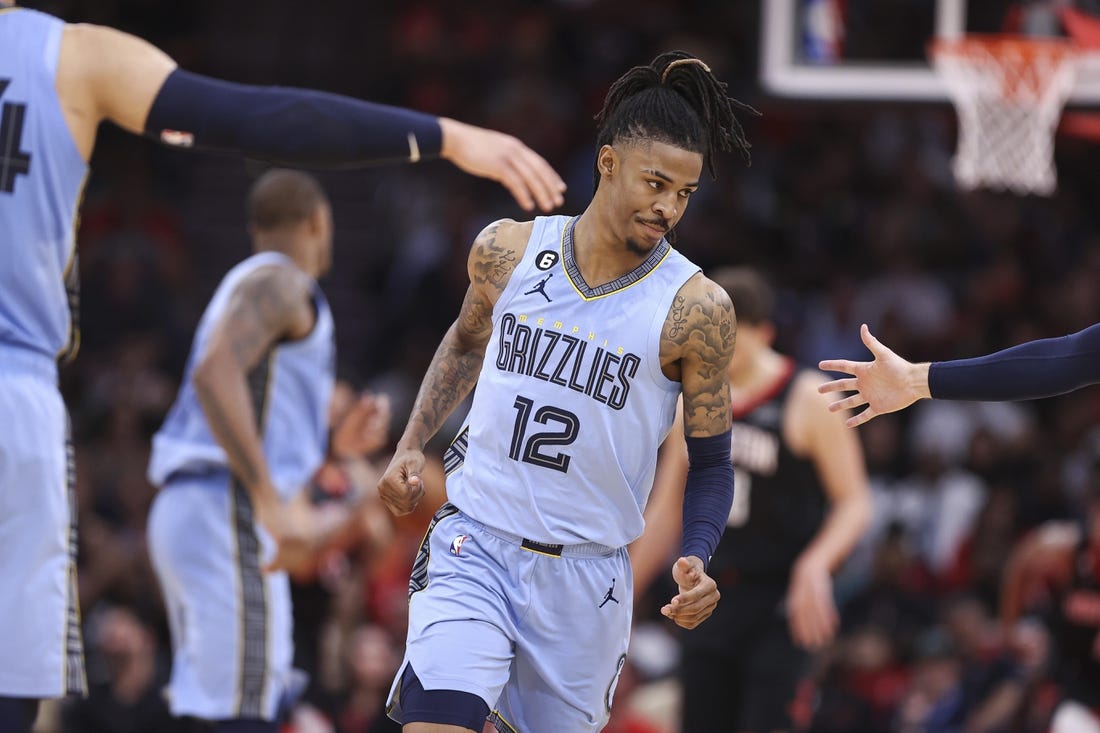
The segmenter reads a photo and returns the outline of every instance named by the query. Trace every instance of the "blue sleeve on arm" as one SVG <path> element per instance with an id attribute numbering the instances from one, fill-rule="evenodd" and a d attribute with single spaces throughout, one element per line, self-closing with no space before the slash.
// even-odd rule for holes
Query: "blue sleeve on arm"
<path id="1" fill-rule="evenodd" d="M 728 521 L 734 493 L 734 472 L 731 460 L 731 430 L 720 435 L 708 437 L 687 437 L 689 464 L 683 503 L 682 556 L 698 556 L 707 566 Z"/>
<path id="2" fill-rule="evenodd" d="M 1068 336 L 1027 342 L 1004 350 L 976 358 L 931 363 L 928 380 L 931 397 L 938 399 L 992 401 L 1025 400 L 1062 394 L 1100 381 L 1100 323 Z"/>
<path id="3" fill-rule="evenodd" d="M 154 101 L 146 121 L 145 132 L 163 142 L 198 149 L 238 153 L 277 164 L 325 168 L 345 167 L 386 162 L 412 162 L 440 154 L 442 134 L 438 119 L 434 116 L 328 93 L 296 88 L 250 86 L 222 81 L 177 69 L 168 77 Z"/>

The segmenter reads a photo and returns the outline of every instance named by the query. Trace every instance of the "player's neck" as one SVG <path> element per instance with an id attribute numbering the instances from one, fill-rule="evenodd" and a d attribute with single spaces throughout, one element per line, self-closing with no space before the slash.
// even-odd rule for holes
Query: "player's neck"
<path id="1" fill-rule="evenodd" d="M 650 253 L 633 249 L 624 241 L 615 235 L 613 229 L 604 219 L 598 207 L 590 206 L 580 217 L 573 230 L 573 252 L 575 261 L 586 283 L 593 287 L 615 280 L 638 267 Z"/>
<path id="2" fill-rule="evenodd" d="M 788 370 L 788 358 L 768 347 L 764 346 L 756 353 L 737 368 L 731 367 L 729 373 L 732 393 L 736 402 L 751 402 L 761 394 L 773 389 L 775 384 Z"/>

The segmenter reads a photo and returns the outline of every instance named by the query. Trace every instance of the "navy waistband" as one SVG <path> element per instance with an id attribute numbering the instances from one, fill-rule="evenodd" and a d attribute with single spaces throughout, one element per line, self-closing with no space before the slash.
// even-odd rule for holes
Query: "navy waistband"
<path id="1" fill-rule="evenodd" d="M 561 544 L 545 543 L 529 539 L 501 529 L 487 525 L 460 511 L 463 517 L 498 538 L 527 551 L 554 557 L 568 556 L 575 557 L 600 557 L 613 555 L 622 548 L 612 547 L 597 543 Z"/>

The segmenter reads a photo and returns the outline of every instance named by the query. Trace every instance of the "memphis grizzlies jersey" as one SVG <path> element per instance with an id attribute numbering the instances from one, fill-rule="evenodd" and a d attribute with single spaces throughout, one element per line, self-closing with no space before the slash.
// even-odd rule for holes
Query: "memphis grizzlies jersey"
<path id="1" fill-rule="evenodd" d="M 329 307 L 320 289 L 314 286 L 316 322 L 309 335 L 297 341 L 279 342 L 266 359 L 247 376 L 262 436 L 264 452 L 276 490 L 286 500 L 305 486 L 322 462 L 327 448 L 328 412 L 333 387 L 335 350 L 333 321 Z M 204 352 L 213 330 L 241 279 L 261 267 L 273 265 L 294 265 L 287 256 L 267 251 L 252 256 L 236 266 L 225 276 L 200 320 L 180 391 L 163 425 L 154 437 L 148 479 L 157 486 L 163 485 L 173 474 L 200 474 L 229 469 L 226 455 L 212 434 L 192 383 L 193 369 Z"/>
<path id="2" fill-rule="evenodd" d="M 658 448 L 672 425 L 680 386 L 663 375 L 658 355 L 663 327 L 675 294 L 699 269 L 663 240 L 636 269 L 613 281 L 593 288 L 584 281 L 574 257 L 572 233 L 575 217 L 536 217 L 527 247 L 492 312 L 493 329 L 467 421 L 445 456 L 448 498 L 477 521 L 544 543 L 567 544 L 594 542 L 613 547 L 626 545 L 642 533 L 642 510 L 652 485 Z"/>
<path id="3" fill-rule="evenodd" d="M 0 9 L 0 350 L 14 348 L 34 351 L 54 359 L 76 350 L 73 320 L 76 295 L 75 223 L 87 169 L 66 124 L 54 85 L 64 23 L 54 17 L 27 9 Z"/>

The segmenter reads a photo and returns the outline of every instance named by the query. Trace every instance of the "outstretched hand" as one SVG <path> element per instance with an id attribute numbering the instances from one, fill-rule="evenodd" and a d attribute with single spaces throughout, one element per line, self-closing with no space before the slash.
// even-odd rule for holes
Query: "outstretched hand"
<path id="1" fill-rule="evenodd" d="M 679 592 L 661 609 L 661 613 L 685 629 L 693 629 L 709 617 L 716 608 L 720 595 L 715 581 L 705 572 L 702 560 L 696 556 L 680 557 L 673 566 L 672 573 Z"/>
<path id="2" fill-rule="evenodd" d="M 914 364 L 902 358 L 875 338 L 864 323 L 861 327 L 861 338 L 874 357 L 874 361 L 860 362 L 840 359 L 820 361 L 819 366 L 823 371 L 847 373 L 853 377 L 838 379 L 821 384 L 817 390 L 822 393 L 852 391 L 856 393 L 831 403 L 828 409 L 833 412 L 867 405 L 866 409 L 848 418 L 846 424 L 850 427 L 859 426 L 880 415 L 903 409 L 920 399 L 930 397 L 928 389 L 928 363 Z"/>
<path id="3" fill-rule="evenodd" d="M 546 213 L 563 205 L 566 184 L 545 159 L 511 135 L 470 125 L 446 118 L 439 118 L 443 135 L 441 155 L 465 172 L 499 182 L 508 190 L 524 210 L 531 211 L 537 206 Z"/>

